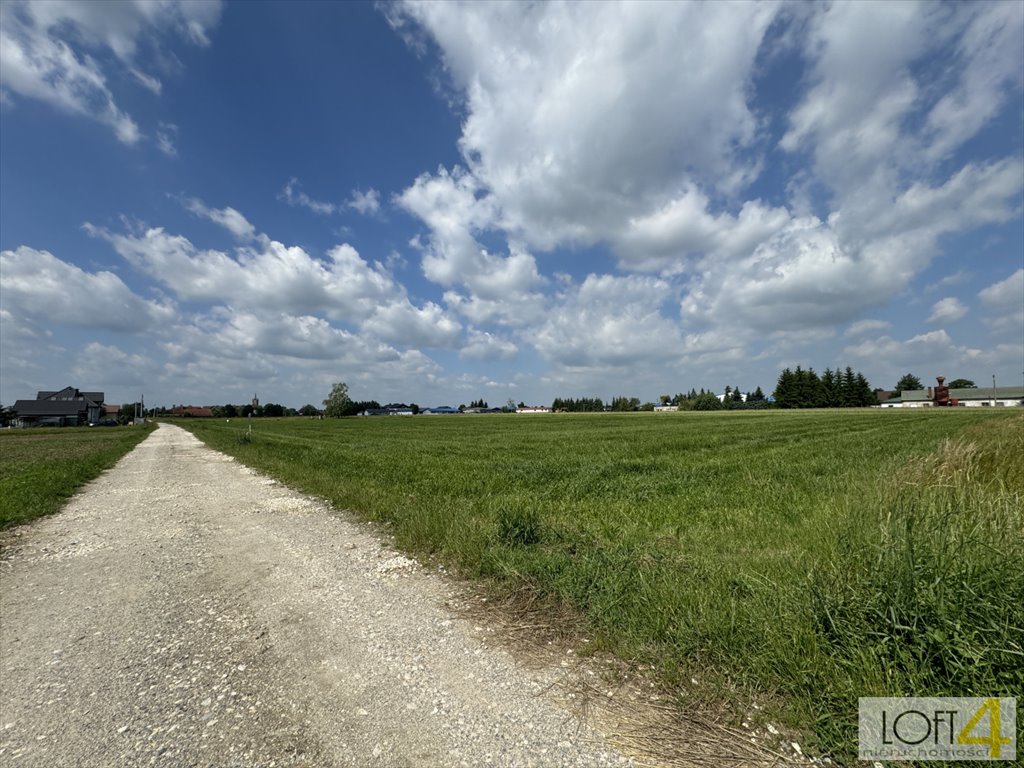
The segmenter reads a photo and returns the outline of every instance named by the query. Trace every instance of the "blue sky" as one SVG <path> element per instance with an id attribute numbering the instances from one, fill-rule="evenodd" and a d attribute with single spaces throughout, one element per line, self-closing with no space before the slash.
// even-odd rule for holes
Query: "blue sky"
<path id="1" fill-rule="evenodd" d="M 854 367 L 878 387 L 892 387 L 903 373 L 1019 385 L 1024 377 L 1024 4 L 1018 3 L 395 3 L 114 3 L 4 1 L 0 19 L 0 403 L 68 385 L 104 390 L 110 403 L 145 396 L 150 405 L 244 403 L 256 392 L 265 403 L 319 404 L 335 381 L 347 381 L 354 398 L 455 405 L 477 399 L 550 403 L 554 397 L 630 395 L 646 400 L 692 388 L 772 389 L 782 367 Z"/>

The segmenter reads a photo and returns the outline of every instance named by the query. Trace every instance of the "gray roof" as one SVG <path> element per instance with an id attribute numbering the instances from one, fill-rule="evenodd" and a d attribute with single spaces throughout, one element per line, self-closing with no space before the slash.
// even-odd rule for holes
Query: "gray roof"
<path id="1" fill-rule="evenodd" d="M 73 387 L 69 386 L 57 391 L 38 391 L 36 398 L 38 400 L 47 400 L 59 395 L 65 395 L 76 399 L 81 398 L 92 401 L 95 404 L 103 404 L 105 397 L 105 392 L 85 391 L 80 391 Z"/>
<path id="2" fill-rule="evenodd" d="M 74 400 L 17 400 L 13 407 L 19 417 L 70 416 L 76 416 L 88 410 L 89 406 L 97 406 L 91 401 L 80 399 Z"/>

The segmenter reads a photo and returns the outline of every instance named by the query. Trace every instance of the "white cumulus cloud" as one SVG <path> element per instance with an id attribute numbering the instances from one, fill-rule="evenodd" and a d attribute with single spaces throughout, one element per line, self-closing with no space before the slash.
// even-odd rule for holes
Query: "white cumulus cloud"
<path id="1" fill-rule="evenodd" d="M 380 193 L 376 190 L 372 188 L 364 192 L 361 190 L 354 190 L 347 206 L 364 215 L 373 214 L 377 213 L 380 208 Z"/>
<path id="2" fill-rule="evenodd" d="M 933 305 L 932 310 L 928 318 L 928 322 L 942 324 L 954 322 L 964 317 L 968 313 L 968 308 L 958 299 L 954 297 L 947 297 L 940 300 Z"/>
<path id="3" fill-rule="evenodd" d="M 0 252 L 0 272 L 3 276 L 0 288 L 4 309 L 21 322 L 45 324 L 52 323 L 79 328 L 97 329 L 133 333 L 151 328 L 173 318 L 173 306 L 138 297 L 117 275 L 109 271 L 89 272 L 59 258 L 47 251 L 22 246 L 16 249 Z"/>
<path id="4" fill-rule="evenodd" d="M 1019 342 L 1024 340 L 1024 269 L 1019 269 L 1005 279 L 997 282 L 980 291 L 978 295 L 988 314 L 986 321 L 995 331 L 1015 334 Z"/>

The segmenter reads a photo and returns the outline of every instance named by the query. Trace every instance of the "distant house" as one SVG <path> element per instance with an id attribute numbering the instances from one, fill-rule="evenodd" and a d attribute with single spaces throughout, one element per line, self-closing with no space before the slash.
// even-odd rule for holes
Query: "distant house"
<path id="1" fill-rule="evenodd" d="M 516 414 L 552 413 L 552 409 L 547 406 L 521 406 L 516 409 Z"/>
<path id="2" fill-rule="evenodd" d="M 170 415 L 175 416 L 207 418 L 212 418 L 214 415 L 212 409 L 208 407 L 182 406 L 177 406 L 171 409 Z"/>
<path id="3" fill-rule="evenodd" d="M 666 404 L 659 404 L 654 406 L 654 412 L 675 412 L 679 410 L 678 405 Z"/>
<path id="4" fill-rule="evenodd" d="M 98 422 L 104 414 L 104 392 L 83 392 L 71 386 L 58 391 L 39 391 L 34 400 L 17 400 L 13 407 L 18 417 L 19 425 L 23 427 L 46 426 L 73 426 Z"/>
<path id="5" fill-rule="evenodd" d="M 439 407 L 423 409 L 422 413 L 426 415 L 449 415 L 462 413 L 457 408 L 453 408 L 449 406 L 439 406 Z"/>

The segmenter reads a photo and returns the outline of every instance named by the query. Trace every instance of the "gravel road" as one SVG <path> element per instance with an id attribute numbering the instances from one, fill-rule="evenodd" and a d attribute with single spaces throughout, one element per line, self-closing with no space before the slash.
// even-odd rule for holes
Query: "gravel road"
<path id="1" fill-rule="evenodd" d="M 487 631 L 447 608 L 456 588 L 389 548 L 373 530 L 248 469 L 176 427 L 164 425 L 55 515 L 5 534 L 0 580 L 0 764 L 7 766 L 324 766 L 613 766 L 633 764 L 567 710 L 552 689 L 559 671 L 527 669 L 483 638 Z"/>

